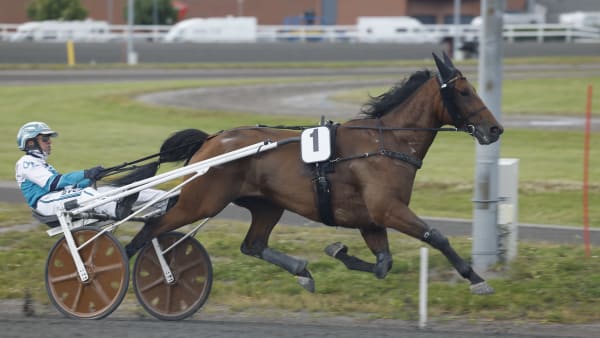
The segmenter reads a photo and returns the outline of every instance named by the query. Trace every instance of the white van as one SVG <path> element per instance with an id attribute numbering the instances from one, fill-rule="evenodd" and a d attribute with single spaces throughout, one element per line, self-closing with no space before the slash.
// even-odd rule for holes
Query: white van
<path id="1" fill-rule="evenodd" d="M 361 42 L 383 42 L 406 43 L 425 43 L 438 42 L 439 38 L 428 28 L 415 18 L 404 16 L 398 17 L 357 17 L 357 28 L 358 40 Z"/>
<path id="2" fill-rule="evenodd" d="M 213 17 L 211 18 L 193 18 L 184 20 L 174 25 L 165 36 L 163 41 L 168 42 L 256 42 L 257 22 L 256 17 Z"/>
<path id="3" fill-rule="evenodd" d="M 600 27 L 600 12 L 586 12 L 576 11 L 578 12 L 563 13 L 559 15 L 559 22 L 562 24 L 567 24 L 572 25 L 578 27 Z"/>
<path id="4" fill-rule="evenodd" d="M 546 18 L 545 11 L 540 11 L 532 13 L 503 13 L 503 25 L 529 24 L 543 24 L 546 22 Z M 478 27 L 482 25 L 482 19 L 479 15 L 472 20 L 470 24 Z"/>
<path id="5" fill-rule="evenodd" d="M 108 23 L 104 21 L 84 20 L 82 21 L 37 21 L 24 23 L 18 27 L 16 32 L 11 37 L 10 41 L 29 41 L 52 42 L 64 42 L 68 40 L 87 42 L 104 42 L 112 39 L 112 35 L 110 31 L 110 27 Z"/>

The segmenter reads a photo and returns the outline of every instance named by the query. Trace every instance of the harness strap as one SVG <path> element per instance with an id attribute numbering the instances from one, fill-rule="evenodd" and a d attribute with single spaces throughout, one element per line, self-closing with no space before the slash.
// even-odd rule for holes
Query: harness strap
<path id="1" fill-rule="evenodd" d="M 335 226 L 334 218 L 331 203 L 331 193 L 330 184 L 325 174 L 322 166 L 317 166 L 317 175 L 314 180 L 315 184 L 317 201 L 317 206 L 319 213 L 320 218 L 323 223 L 330 226 Z"/>
<path id="2" fill-rule="evenodd" d="M 457 76 L 443 83 L 438 77 L 438 81 L 440 81 L 440 91 L 443 103 L 447 111 L 451 117 L 453 121 L 455 126 L 459 129 L 463 129 L 466 119 L 462 117 L 456 104 L 453 98 L 454 90 L 454 82 L 463 77 Z"/>
<path id="3" fill-rule="evenodd" d="M 314 169 L 315 176 L 313 180 L 315 182 L 316 198 L 317 207 L 321 221 L 325 224 L 331 226 L 335 226 L 335 222 L 331 202 L 331 189 L 329 181 L 327 178 L 327 173 L 332 173 L 334 170 L 334 161 L 325 161 L 316 163 L 315 163 L 315 171 Z M 330 144 L 335 148 L 336 131 L 339 124 L 334 124 L 329 120 L 324 126 L 329 127 L 331 140 Z"/>
<path id="4" fill-rule="evenodd" d="M 403 153 L 391 151 L 386 149 L 383 149 L 377 152 L 371 152 L 340 158 L 335 158 L 329 162 L 334 163 L 341 162 L 350 160 L 367 158 L 372 156 L 376 156 L 380 155 L 396 159 L 401 160 L 410 164 L 419 169 L 422 167 L 422 160 L 405 154 Z"/>

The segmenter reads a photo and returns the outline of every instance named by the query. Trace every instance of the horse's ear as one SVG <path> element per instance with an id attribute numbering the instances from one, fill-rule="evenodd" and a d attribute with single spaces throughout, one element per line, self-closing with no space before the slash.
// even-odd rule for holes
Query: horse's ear
<path id="1" fill-rule="evenodd" d="M 446 82 L 446 81 L 451 79 L 454 72 L 453 67 L 452 68 L 447 66 L 435 53 L 432 53 L 434 59 L 440 75 L 441 77 L 442 82 Z M 443 55 L 446 60 L 447 56 L 445 53 Z"/>
<path id="2" fill-rule="evenodd" d="M 451 69 L 454 70 L 456 69 L 451 59 L 446 53 L 447 52 L 443 52 L 444 63 Z"/>

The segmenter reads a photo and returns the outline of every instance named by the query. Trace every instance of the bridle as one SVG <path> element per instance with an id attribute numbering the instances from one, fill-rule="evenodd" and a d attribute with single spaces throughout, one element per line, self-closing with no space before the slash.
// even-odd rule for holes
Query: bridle
<path id="1" fill-rule="evenodd" d="M 466 118 L 459 113 L 458 108 L 453 97 L 455 86 L 455 82 L 458 80 L 467 80 L 459 71 L 455 76 L 444 82 L 439 74 L 438 75 L 437 79 L 440 86 L 440 92 L 444 106 L 453 121 L 457 131 L 462 131 L 466 132 L 472 136 L 476 130 L 474 124 L 468 123 L 471 117 L 478 115 L 481 112 L 487 108 L 483 106 L 467 114 Z"/>

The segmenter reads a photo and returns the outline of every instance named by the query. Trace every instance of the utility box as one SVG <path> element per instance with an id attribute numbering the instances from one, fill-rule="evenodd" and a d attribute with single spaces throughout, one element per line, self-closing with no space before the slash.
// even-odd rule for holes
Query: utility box
<path id="1" fill-rule="evenodd" d="M 499 238 L 499 261 L 505 263 L 511 261 L 517 256 L 518 228 L 518 185 L 519 159 L 511 158 L 501 158 L 498 162 L 498 193 L 499 199 L 497 215 L 497 230 Z"/>

